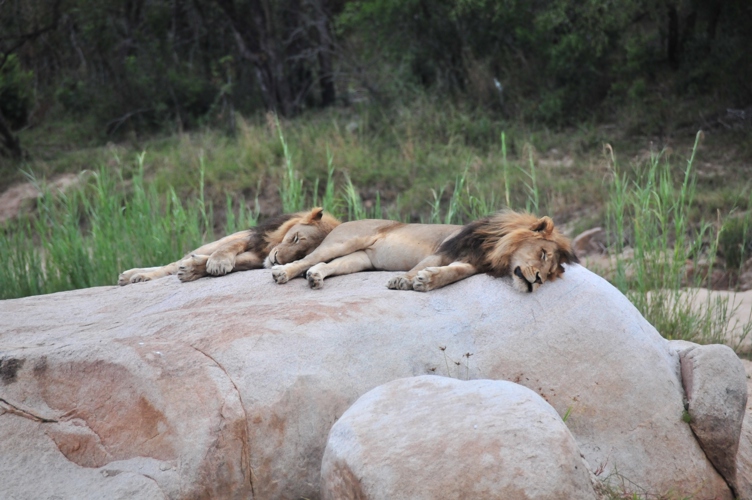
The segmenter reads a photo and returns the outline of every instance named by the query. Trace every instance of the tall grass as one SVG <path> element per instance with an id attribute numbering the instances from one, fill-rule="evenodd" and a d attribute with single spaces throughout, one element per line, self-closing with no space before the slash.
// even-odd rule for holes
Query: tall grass
<path id="1" fill-rule="evenodd" d="M 300 211 L 304 208 L 305 198 L 303 180 L 299 178 L 299 174 L 293 165 L 293 160 L 277 116 L 275 114 L 274 122 L 283 151 L 285 166 L 284 174 L 282 183 L 280 187 L 280 195 L 283 211 L 286 213 L 292 213 Z"/>
<path id="2" fill-rule="evenodd" d="M 217 179 L 224 157 L 218 159 L 216 150 L 181 148 L 181 158 L 193 171 L 180 173 L 182 182 L 192 182 L 193 199 L 168 183 L 153 182 L 157 164 L 165 157 L 161 153 L 138 154 L 132 164 L 122 163 L 116 154 L 114 162 L 82 177 L 82 187 L 59 193 L 38 183 L 43 194 L 32 214 L 5 224 L 0 245 L 8 265 L 0 266 L 0 299 L 115 283 L 118 273 L 129 268 L 165 264 L 212 239 L 256 224 L 260 214 L 258 198 L 250 209 L 242 198 L 224 193 L 224 225 L 215 221 L 212 201 L 207 194 L 208 179 Z M 616 262 L 613 282 L 664 336 L 707 342 L 720 342 L 731 328 L 732 306 L 721 298 L 711 298 L 698 306 L 696 287 L 707 286 L 719 243 L 720 223 L 698 221 L 692 212 L 697 189 L 694 165 L 697 142 L 680 176 L 665 156 L 656 154 L 644 165 L 625 170 L 618 166 L 612 149 L 610 167 L 611 179 L 606 198 L 608 229 L 612 238 L 610 249 Z M 322 164 L 312 169 L 309 158 L 300 151 L 322 149 L 316 140 L 293 131 L 297 140 L 289 141 L 290 128 L 269 116 L 265 133 L 274 139 L 277 150 L 241 126 L 239 143 L 268 157 L 275 165 L 279 201 L 284 211 L 295 211 L 318 205 L 342 219 L 381 218 L 451 224 L 462 224 L 508 206 L 539 212 L 552 203 L 542 193 L 552 191 L 551 174 L 536 164 L 530 141 L 516 147 L 523 159 L 511 162 L 507 155 L 508 136 L 502 132 L 497 185 L 491 182 L 474 155 L 454 160 L 464 167 L 451 184 L 437 179 L 434 187 L 417 196 L 415 189 L 402 192 L 385 205 L 378 190 L 365 202 L 348 169 L 339 168 L 338 155 L 352 156 L 348 141 L 358 142 L 359 138 L 336 137 L 331 148 L 327 143 Z M 407 142 L 399 145 L 405 155 L 425 155 Z M 416 216 L 416 196 L 424 208 Z M 742 327 L 744 337 L 751 329 L 749 322 Z M 401 136 L 392 128 L 395 139 Z"/>
<path id="3" fill-rule="evenodd" d="M 11 298 L 115 283 L 119 272 L 132 267 L 144 267 L 169 263 L 213 236 L 210 222 L 213 218 L 211 204 L 206 204 L 202 194 L 194 202 L 182 202 L 173 189 L 163 195 L 144 179 L 145 155 L 141 154 L 135 172 L 129 180 L 124 178 L 122 169 L 112 172 L 104 168 L 83 176 L 81 188 L 55 192 L 35 179 L 41 194 L 34 213 L 13 222 L 3 229 L 4 237 L 0 239 L 0 250 L 11 265 L 0 266 L 0 298 Z M 203 193 L 202 174 L 199 183 L 199 192 Z M 238 214 L 241 219 L 248 217 Z"/>
<path id="4" fill-rule="evenodd" d="M 616 261 L 614 283 L 658 330 L 665 338 L 709 342 L 723 342 L 727 332 L 735 326 L 730 324 L 732 312 L 728 299 L 710 296 L 703 302 L 698 300 L 699 287 L 710 286 L 721 229 L 720 225 L 704 221 L 692 224 L 690 214 L 696 192 L 695 155 L 702 134 L 698 133 L 689 159 L 679 178 L 674 177 L 676 171 L 663 154 L 652 154 L 646 165 L 639 165 L 631 172 L 623 172 L 618 168 L 613 150 L 609 148 L 613 179 L 610 188 L 608 211 L 609 233 L 612 238 L 611 247 Z M 752 328 L 752 322 L 742 326 L 741 342 Z"/>

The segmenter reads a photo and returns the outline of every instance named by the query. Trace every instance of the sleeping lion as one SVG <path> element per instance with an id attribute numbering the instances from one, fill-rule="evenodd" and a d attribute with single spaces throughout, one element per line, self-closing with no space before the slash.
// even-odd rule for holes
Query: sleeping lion
<path id="1" fill-rule="evenodd" d="M 203 246 L 186 255 L 183 259 L 161 267 L 139 268 L 131 269 L 119 275 L 118 285 L 147 281 L 176 274 L 181 281 L 188 282 L 207 276 L 221 276 L 231 272 L 262 268 L 266 258 L 272 250 L 279 263 L 293 262 L 306 256 L 321 243 L 324 239 L 340 222 L 317 207 L 308 212 L 281 215 L 250 229 L 238 232 Z"/>
<path id="2" fill-rule="evenodd" d="M 301 260 L 285 264 L 280 256 L 273 250 L 269 253 L 265 267 L 272 267 L 273 277 L 277 283 L 283 284 L 305 272 L 311 288 L 320 289 L 326 277 L 369 270 L 408 271 L 403 275 L 391 279 L 387 285 L 390 289 L 428 291 L 442 287 L 478 273 L 488 273 L 495 277 L 511 275 L 514 288 L 522 292 L 533 292 L 542 284 L 560 277 L 564 271 L 562 264 L 578 262 L 568 239 L 555 228 L 551 218 L 510 211 L 503 211 L 462 226 L 431 224 L 408 224 L 384 220 L 363 220 L 343 223 L 334 229 L 324 240 L 318 248 Z"/>

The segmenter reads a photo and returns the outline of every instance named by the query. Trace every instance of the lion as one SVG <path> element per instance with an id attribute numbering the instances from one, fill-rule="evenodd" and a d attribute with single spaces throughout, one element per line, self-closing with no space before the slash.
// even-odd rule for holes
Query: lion
<path id="1" fill-rule="evenodd" d="M 176 274 L 182 282 L 188 282 L 207 276 L 221 276 L 232 272 L 262 268 L 269 254 L 273 251 L 276 263 L 288 263 L 301 259 L 313 251 L 340 222 L 330 215 L 325 213 L 321 207 L 315 207 L 311 211 L 282 215 L 272 218 L 253 228 L 235 233 L 203 246 L 191 252 L 180 260 L 161 267 L 137 268 L 128 270 L 119 275 L 118 284 L 122 286 L 132 283 L 148 281 Z"/>
<path id="2" fill-rule="evenodd" d="M 437 289 L 478 273 L 487 273 L 495 277 L 511 275 L 514 288 L 521 292 L 531 293 L 544 283 L 558 278 L 566 271 L 562 265 L 579 262 L 568 239 L 555 228 L 552 218 L 546 216 L 539 218 L 531 214 L 506 210 L 470 223 L 464 226 L 431 224 L 409 224 L 384 220 L 364 220 L 343 223 L 332 231 L 316 250 L 300 260 L 286 264 L 271 260 L 273 279 L 281 285 L 307 271 L 306 276 L 311 288 L 320 290 L 326 277 L 369 270 L 408 271 L 402 275 L 391 279 L 387 285 L 389 289 L 427 291 Z"/>

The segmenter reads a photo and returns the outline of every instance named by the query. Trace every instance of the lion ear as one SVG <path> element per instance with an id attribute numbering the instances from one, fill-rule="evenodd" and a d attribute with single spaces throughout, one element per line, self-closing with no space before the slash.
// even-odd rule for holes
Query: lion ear
<path id="1" fill-rule="evenodd" d="M 314 208 L 313 208 L 309 216 L 309 221 L 312 222 L 318 221 L 322 219 L 324 210 L 320 207 L 316 207 Z"/>
<path id="2" fill-rule="evenodd" d="M 536 221 L 536 222 L 531 229 L 535 232 L 541 232 L 547 235 L 551 233 L 554 228 L 554 224 L 552 219 L 548 216 L 544 216 Z"/>

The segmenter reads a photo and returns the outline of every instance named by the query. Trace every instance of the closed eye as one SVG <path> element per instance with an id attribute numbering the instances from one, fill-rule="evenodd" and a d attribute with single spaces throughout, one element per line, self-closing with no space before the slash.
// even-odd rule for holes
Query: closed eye
<path id="1" fill-rule="evenodd" d="M 547 255 L 545 251 L 543 251 L 541 255 L 541 259 L 544 263 L 546 261 L 547 257 Z"/>
<path id="2" fill-rule="evenodd" d="M 299 242 L 299 238 L 298 234 L 295 234 L 293 239 L 293 243 L 297 244 Z"/>

